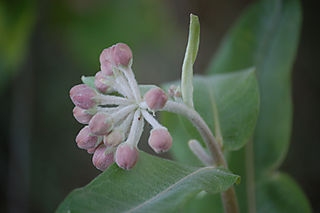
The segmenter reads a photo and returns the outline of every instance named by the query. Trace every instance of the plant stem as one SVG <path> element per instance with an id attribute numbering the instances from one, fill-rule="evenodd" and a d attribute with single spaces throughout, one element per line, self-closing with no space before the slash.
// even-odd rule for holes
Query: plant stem
<path id="1" fill-rule="evenodd" d="M 256 209 L 255 202 L 256 204 L 255 197 L 255 186 L 254 169 L 254 165 L 253 146 L 253 139 L 252 139 L 247 143 L 245 151 L 246 155 L 246 182 L 248 206 L 248 212 L 251 213 L 256 213 Z"/>
<path id="2" fill-rule="evenodd" d="M 194 153 L 203 164 L 207 166 L 211 166 L 215 164 L 214 163 L 212 157 L 209 155 L 207 153 L 202 146 L 198 141 L 193 139 L 194 140 L 190 140 L 188 143 L 190 150 Z"/>
<path id="3" fill-rule="evenodd" d="M 202 137 L 212 156 L 217 166 L 222 166 L 226 168 L 227 168 L 227 165 L 224 159 L 223 153 L 222 152 L 220 148 L 211 131 L 205 122 L 197 112 L 191 108 L 187 107 L 185 104 L 179 103 L 172 101 L 168 101 L 163 109 L 165 111 L 172 112 L 178 114 L 180 114 L 188 118 L 197 129 Z"/>
<path id="4" fill-rule="evenodd" d="M 192 123 L 196 127 L 204 141 L 209 150 L 214 161 L 217 166 L 223 166 L 224 168 L 228 168 L 226 161 L 225 161 L 223 153 L 219 145 L 215 139 L 210 129 L 200 115 L 193 109 L 188 107 L 184 104 L 172 101 L 168 101 L 162 111 L 174 112 L 172 113 L 180 114 L 188 118 Z M 230 187 L 229 189 L 221 194 L 224 207 L 225 213 L 235 213 L 239 212 L 238 205 L 235 192 L 233 187 Z"/>

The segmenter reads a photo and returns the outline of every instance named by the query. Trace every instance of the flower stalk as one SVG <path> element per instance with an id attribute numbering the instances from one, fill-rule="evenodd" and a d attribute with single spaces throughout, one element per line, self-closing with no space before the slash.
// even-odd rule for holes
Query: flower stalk
<path id="1" fill-rule="evenodd" d="M 178 103 L 173 101 L 168 101 L 165 106 L 162 110 L 182 115 L 189 119 L 196 128 L 200 134 L 204 141 L 209 151 L 216 166 L 221 166 L 225 168 L 228 168 L 227 162 L 225 161 L 223 153 L 218 143 L 212 133 L 210 129 L 202 118 L 194 109 L 189 107 L 182 103 Z M 234 188 L 230 187 L 227 191 L 221 193 L 224 209 L 225 213 L 235 213 L 239 212 L 237 200 Z"/>

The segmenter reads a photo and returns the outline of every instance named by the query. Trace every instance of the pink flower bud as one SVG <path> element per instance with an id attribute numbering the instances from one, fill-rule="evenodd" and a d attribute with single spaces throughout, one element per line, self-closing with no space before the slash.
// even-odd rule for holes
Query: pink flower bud
<path id="1" fill-rule="evenodd" d="M 170 134 L 167 129 L 161 128 L 157 128 L 159 129 L 155 129 L 151 130 L 148 142 L 150 147 L 157 153 L 164 152 L 168 151 L 171 147 L 172 145 L 172 138 Z"/>
<path id="2" fill-rule="evenodd" d="M 162 109 L 165 105 L 168 99 L 168 98 L 164 91 L 161 89 L 157 87 L 158 88 L 153 88 L 148 91 L 145 95 L 144 98 L 150 110 L 157 110 Z"/>
<path id="3" fill-rule="evenodd" d="M 106 146 L 102 144 L 95 150 L 92 160 L 92 161 L 95 167 L 100 170 L 103 171 L 107 169 L 114 161 L 114 154 L 113 152 L 107 153 L 105 153 L 106 149 Z"/>
<path id="4" fill-rule="evenodd" d="M 170 97 L 177 97 L 175 98 L 180 97 L 182 96 L 180 89 L 174 85 L 171 85 L 169 89 L 168 88 L 168 93 Z"/>
<path id="5" fill-rule="evenodd" d="M 112 65 L 110 61 L 104 60 L 106 61 L 99 62 L 102 64 L 100 65 L 101 71 L 104 75 L 109 76 L 113 75 Z"/>
<path id="6" fill-rule="evenodd" d="M 79 123 L 84 124 L 88 124 L 90 120 L 90 119 L 94 116 L 90 114 L 83 109 L 77 106 L 73 108 L 73 114 L 75 118 Z"/>
<path id="7" fill-rule="evenodd" d="M 96 105 L 96 101 L 94 99 L 97 95 L 96 91 L 90 87 L 84 84 L 79 84 L 81 85 L 77 85 L 71 88 L 70 93 L 70 97 L 74 104 L 79 107 L 83 109 L 89 109 L 95 106 Z"/>
<path id="8" fill-rule="evenodd" d="M 124 169 L 128 170 L 132 169 L 135 165 L 138 159 L 139 153 L 136 147 L 132 147 L 132 146 L 126 143 L 124 143 L 119 145 L 116 151 L 116 154 L 115 159 L 118 166 Z"/>
<path id="9" fill-rule="evenodd" d="M 106 135 L 111 130 L 113 125 L 112 126 L 112 121 L 108 115 L 104 113 L 100 112 L 96 114 L 95 114 L 90 121 L 89 124 L 90 131 L 94 134 L 99 135 Z"/>
<path id="10" fill-rule="evenodd" d="M 132 52 L 128 45 L 127 45 L 123 43 L 117 43 L 116 45 L 112 47 L 112 55 L 113 60 L 116 66 L 122 65 L 124 66 L 128 66 L 132 57 Z"/>
<path id="11" fill-rule="evenodd" d="M 114 46 L 107 48 L 102 51 L 100 55 L 99 62 L 100 60 L 100 64 L 103 64 L 105 61 L 112 62 L 112 54 L 114 47 Z"/>
<path id="12" fill-rule="evenodd" d="M 111 133 L 104 137 L 104 144 L 108 146 L 116 146 L 121 143 L 124 139 L 124 135 L 122 131 L 118 130 L 113 130 Z"/>
<path id="13" fill-rule="evenodd" d="M 88 149 L 87 148 L 87 152 L 90 154 L 93 154 L 95 152 L 96 148 L 96 147 Z"/>
<path id="14" fill-rule="evenodd" d="M 169 89 L 168 88 L 168 93 L 170 97 L 173 97 L 177 88 L 175 85 L 171 85 Z"/>
<path id="15" fill-rule="evenodd" d="M 94 148 L 99 141 L 100 140 L 101 140 L 98 136 L 92 135 L 90 131 L 88 126 L 85 126 L 85 127 L 81 129 L 76 138 L 76 141 L 79 148 L 84 149 L 90 149 Z"/>
<path id="16" fill-rule="evenodd" d="M 110 86 L 106 83 L 107 79 L 105 75 L 104 75 L 101 70 L 100 72 L 97 72 L 95 76 L 95 81 L 94 81 L 96 89 L 103 93 L 106 93 Z"/>

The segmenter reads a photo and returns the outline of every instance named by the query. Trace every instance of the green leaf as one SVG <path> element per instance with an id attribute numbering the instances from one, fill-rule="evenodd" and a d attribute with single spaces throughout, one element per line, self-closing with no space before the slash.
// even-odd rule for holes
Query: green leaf
<path id="1" fill-rule="evenodd" d="M 298 186 L 294 180 L 287 175 L 282 173 L 277 173 L 268 178 L 260 183 L 257 184 L 257 188 L 256 192 L 257 196 L 257 208 L 259 209 L 259 213 L 279 212 L 298 213 L 311 213 L 312 211 L 309 203 L 302 190 Z"/>
<path id="2" fill-rule="evenodd" d="M 190 20 L 189 33 L 188 42 L 186 50 L 182 68 L 181 85 L 181 87 L 182 97 L 185 104 L 190 107 L 193 107 L 193 74 L 193 65 L 195 61 L 197 54 L 199 45 L 200 31 L 200 25 L 198 16 L 191 14 L 190 15 Z"/>
<path id="3" fill-rule="evenodd" d="M 209 74 L 226 73 L 233 73 L 237 70 L 252 66 L 256 67 L 261 98 L 260 113 L 252 144 L 234 152 L 225 152 L 228 160 L 230 169 L 241 176 L 242 180 L 241 184 L 236 187 L 241 212 L 251 212 L 249 206 L 253 204 L 257 212 L 311 212 L 307 199 L 294 181 L 286 175 L 280 174 L 274 174 L 273 170 L 277 168 L 284 158 L 288 148 L 291 123 L 291 114 L 292 106 L 290 100 L 291 91 L 290 73 L 296 52 L 301 23 L 301 12 L 299 0 L 264 0 L 256 3 L 247 9 L 228 34 L 216 55 L 209 69 Z M 222 212 L 219 195 L 205 195 L 188 202 L 183 212 L 191 212 L 195 210 L 202 209 L 207 212 Z M 181 150 L 174 149 L 174 156 L 178 156 L 181 162 L 190 161 L 191 155 L 180 155 Z M 188 131 L 180 132 L 176 139 L 186 137 Z M 172 127 L 171 132 L 175 130 Z"/>
<path id="4" fill-rule="evenodd" d="M 257 174 L 276 168 L 281 164 L 288 150 L 291 129 L 292 115 L 291 90 L 291 69 L 296 53 L 298 43 L 301 21 L 301 12 L 300 5 L 298 0 L 284 0 L 282 1 L 274 0 L 261 1 L 249 8 L 227 35 L 210 68 L 208 73 L 224 73 L 250 66 L 256 67 L 260 89 L 261 99 L 260 112 L 254 137 L 254 147 L 256 170 Z"/>
<path id="5" fill-rule="evenodd" d="M 83 188 L 75 190 L 70 194 L 58 208 L 57 213 L 78 212 L 76 213 L 88 212 L 92 213 L 97 212 L 175 212 L 184 204 L 199 192 L 205 190 L 210 193 L 215 193 L 223 191 L 227 189 L 239 179 L 239 176 L 233 174 L 224 169 L 209 167 L 200 167 L 202 168 L 183 166 L 172 161 L 161 159 L 140 151 L 140 158 L 137 164 L 132 170 L 128 171 L 121 169 L 114 164 L 108 169 L 89 184 Z"/>
<path id="6" fill-rule="evenodd" d="M 254 129 L 258 113 L 259 103 L 258 85 L 256 79 L 254 69 L 249 69 L 240 72 L 215 75 L 207 77 L 196 76 L 194 79 L 194 101 L 196 110 L 206 122 L 215 135 L 218 141 L 222 143 L 225 150 L 235 150 L 244 146 L 251 136 Z M 190 122 L 183 122 L 190 136 L 189 139 L 194 138 L 200 139 L 194 127 L 191 126 Z M 177 123 L 172 124 L 172 120 L 165 115 L 163 119 L 170 131 L 175 132 L 175 126 L 181 125 Z M 174 140 L 185 145 L 186 141 L 181 141 L 181 138 L 174 138 Z M 178 151 L 174 149 L 174 152 L 186 152 L 187 147 Z M 187 134 L 182 133 L 182 137 Z"/>
<path id="7" fill-rule="evenodd" d="M 278 173 L 271 176 L 267 176 L 264 180 L 257 184 L 256 194 L 257 196 L 257 205 L 258 213 L 271 213 L 269 212 L 278 213 L 311 213 L 312 211 L 309 203 L 307 199 L 304 195 L 302 191 L 298 186 L 294 180 L 287 175 L 282 173 Z M 184 213 L 201 212 L 223 212 L 223 208 L 221 204 L 221 200 L 219 195 L 215 194 L 204 194 L 200 193 L 195 198 L 187 203 L 183 210 Z M 238 194 L 238 199 L 242 200 L 242 198 L 245 193 L 241 194 L 242 193 Z M 240 212 L 248 212 L 248 210 L 241 208 Z"/>

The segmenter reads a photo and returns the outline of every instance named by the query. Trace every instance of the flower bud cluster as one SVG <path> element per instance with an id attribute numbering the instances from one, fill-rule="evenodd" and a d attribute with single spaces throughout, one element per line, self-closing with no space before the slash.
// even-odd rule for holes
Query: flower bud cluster
<path id="1" fill-rule="evenodd" d="M 125 44 L 119 43 L 103 50 L 100 56 L 100 65 L 101 71 L 97 72 L 94 79 L 94 87 L 84 84 L 74 86 L 70 91 L 70 97 L 75 106 L 73 110 L 73 115 L 78 122 L 87 125 L 81 129 L 76 138 L 76 142 L 79 148 L 87 150 L 88 153 L 93 154 L 92 161 L 95 167 L 102 171 L 106 170 L 114 161 L 121 168 L 128 170 L 134 167 L 138 159 L 139 153 L 137 146 L 143 130 L 145 120 L 151 124 L 152 128 L 148 142 L 152 149 L 157 153 L 168 151 L 172 144 L 172 139 L 170 134 L 167 129 L 160 124 L 148 111 L 154 112 L 163 108 L 166 104 L 168 97 L 162 89 L 156 87 L 151 89 L 142 97 L 131 67 L 132 63 L 132 54 L 131 49 Z"/>

